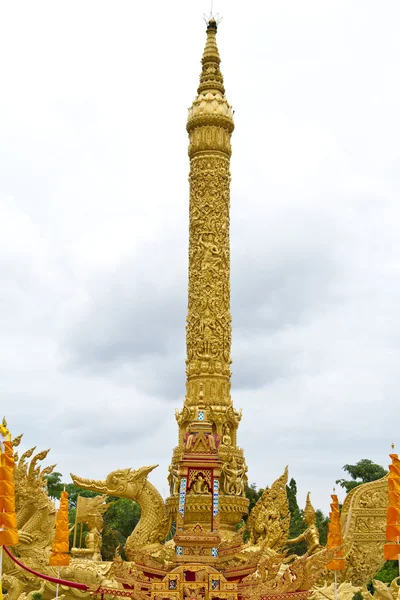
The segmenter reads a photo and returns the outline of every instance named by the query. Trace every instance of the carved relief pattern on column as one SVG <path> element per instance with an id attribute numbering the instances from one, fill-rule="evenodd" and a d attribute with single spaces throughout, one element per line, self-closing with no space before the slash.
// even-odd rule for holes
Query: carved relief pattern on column
<path id="1" fill-rule="evenodd" d="M 190 174 L 190 235 L 189 258 L 189 295 L 187 325 L 187 376 L 211 375 L 230 376 L 231 323 L 230 304 L 229 208 L 229 188 L 230 182 L 229 159 L 223 155 L 216 154 L 200 154 L 192 158 Z"/>

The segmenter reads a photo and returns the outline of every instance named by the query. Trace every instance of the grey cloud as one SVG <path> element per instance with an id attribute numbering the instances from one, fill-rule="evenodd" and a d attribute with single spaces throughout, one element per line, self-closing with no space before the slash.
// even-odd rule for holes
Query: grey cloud
<path id="1" fill-rule="evenodd" d="M 158 16 L 151 28 L 131 36 L 131 23 L 147 19 L 146 9 L 121 3 L 111 11 L 89 0 L 77 20 L 75 8 L 25 6 L 25 20 L 12 2 L 6 8 L 7 27 L 0 39 L 2 54 L 11 57 L 0 66 L 4 92 L 0 98 L 0 113 L 5 116 L 1 136 L 0 213 L 1 403 L 15 432 L 25 431 L 25 446 L 52 447 L 51 462 L 58 461 L 60 471 L 100 477 L 117 467 L 162 462 L 151 478 L 162 490 L 166 485 L 166 466 L 177 435 L 171 405 L 180 406 L 184 395 L 188 173 L 185 110 L 196 92 L 205 32 L 195 4 L 179 0 L 174 14 L 165 2 L 155 3 Z M 232 165 L 232 237 L 233 399 L 244 410 L 239 436 L 247 457 L 251 479 L 262 485 L 275 479 L 289 462 L 303 498 L 310 488 L 316 505 L 327 509 L 330 489 L 345 463 L 366 457 L 385 465 L 390 442 L 397 439 L 398 362 L 400 331 L 399 308 L 399 121 L 400 86 L 397 74 L 399 3 L 388 0 L 383 8 L 371 0 L 360 6 L 340 0 L 329 6 L 320 2 L 255 3 L 251 28 L 243 29 L 243 6 L 236 1 L 219 0 L 225 17 L 218 34 L 228 98 L 236 110 Z M 185 24 L 176 36 L 176 13 Z M 238 45 L 235 32 L 241 30 L 243 44 Z M 140 59 L 145 44 L 146 62 Z"/>

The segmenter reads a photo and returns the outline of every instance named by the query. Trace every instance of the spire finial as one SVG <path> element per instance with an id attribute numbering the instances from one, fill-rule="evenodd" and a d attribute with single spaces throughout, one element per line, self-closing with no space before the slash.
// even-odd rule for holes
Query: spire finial
<path id="1" fill-rule="evenodd" d="M 209 15 L 203 14 L 203 18 L 205 22 L 208 27 L 210 26 L 216 29 L 222 19 L 222 17 L 220 17 L 219 13 L 214 14 L 213 9 L 213 0 L 210 0 L 211 2 Z"/>
<path id="2" fill-rule="evenodd" d="M 216 38 L 217 28 L 220 21 L 217 15 L 210 14 L 209 18 L 204 15 L 204 19 L 207 25 L 207 38 L 201 62 L 202 62 L 202 72 L 200 78 L 200 84 L 198 90 L 199 94 L 204 93 L 206 91 L 216 91 L 224 95 L 225 91 L 223 83 L 223 78 L 220 69 L 220 58 Z"/>

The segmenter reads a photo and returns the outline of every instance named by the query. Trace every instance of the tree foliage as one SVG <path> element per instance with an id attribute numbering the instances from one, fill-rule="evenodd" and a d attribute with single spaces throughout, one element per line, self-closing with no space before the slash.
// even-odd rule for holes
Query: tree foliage
<path id="1" fill-rule="evenodd" d="M 373 579 L 375 579 L 387 584 L 391 583 L 393 580 L 399 576 L 399 571 L 398 562 L 389 560 L 385 562 L 383 566 Z"/>
<path id="2" fill-rule="evenodd" d="M 289 538 L 292 539 L 297 537 L 304 532 L 307 526 L 304 520 L 303 513 L 298 504 L 297 497 L 297 485 L 295 480 L 292 477 L 287 486 L 286 484 L 286 489 L 289 507 L 290 519 Z M 302 555 L 307 551 L 306 543 L 303 541 L 291 546 L 291 553 Z"/>
<path id="3" fill-rule="evenodd" d="M 256 484 L 252 483 L 250 486 L 246 486 L 245 490 L 245 494 L 246 496 L 249 500 L 250 501 L 249 506 L 249 513 L 250 513 L 252 509 L 262 495 L 264 489 L 261 488 L 257 490 Z M 247 521 L 247 516 L 243 519 Z"/>
<path id="4" fill-rule="evenodd" d="M 336 480 L 336 484 L 339 484 L 348 493 L 353 489 L 359 485 L 377 480 L 383 477 L 387 474 L 387 470 L 383 467 L 375 463 L 368 459 L 362 459 L 354 465 L 350 465 L 348 464 L 344 465 L 343 470 L 349 474 L 351 478 L 350 480 L 340 479 Z"/>
<path id="5" fill-rule="evenodd" d="M 62 474 L 58 472 L 54 472 L 44 478 L 48 479 L 47 480 L 47 485 L 48 495 L 53 499 L 59 499 L 64 488 L 64 484 L 62 482 Z"/>

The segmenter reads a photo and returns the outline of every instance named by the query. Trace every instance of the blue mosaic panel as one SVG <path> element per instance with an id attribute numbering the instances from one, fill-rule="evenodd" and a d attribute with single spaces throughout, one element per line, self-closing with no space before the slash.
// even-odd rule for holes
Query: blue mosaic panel
<path id="1" fill-rule="evenodd" d="M 182 556 L 183 552 L 183 550 L 182 546 L 176 546 L 176 555 L 178 556 Z"/>
<path id="2" fill-rule="evenodd" d="M 214 480 L 213 485 L 213 517 L 216 517 L 219 511 L 219 482 L 218 480 Z"/>
<path id="3" fill-rule="evenodd" d="M 214 557 L 218 557 L 218 548 L 214 547 L 213 547 L 211 551 L 211 556 Z"/>
<path id="4" fill-rule="evenodd" d="M 185 477 L 182 477 L 180 483 L 179 502 L 178 511 L 182 516 L 183 518 L 184 514 L 185 504 L 186 486 L 187 481 Z"/>
<path id="5" fill-rule="evenodd" d="M 199 410 L 198 413 L 198 420 L 200 421 L 204 421 L 205 415 L 203 410 Z"/>

